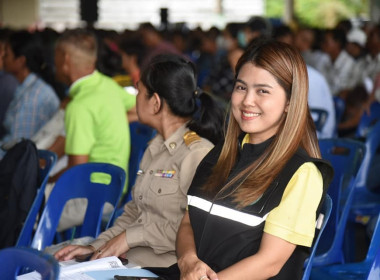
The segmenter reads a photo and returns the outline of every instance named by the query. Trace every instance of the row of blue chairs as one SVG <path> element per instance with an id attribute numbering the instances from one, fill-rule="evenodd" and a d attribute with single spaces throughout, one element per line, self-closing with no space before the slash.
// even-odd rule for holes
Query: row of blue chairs
<path id="1" fill-rule="evenodd" d="M 45 206 L 42 214 L 35 234 L 33 234 L 33 229 L 40 211 L 41 206 L 44 202 L 44 194 L 49 175 L 56 162 L 57 158 L 55 154 L 46 150 L 38 150 L 39 156 L 44 163 L 40 168 L 40 176 L 43 180 L 18 239 L 16 246 L 30 246 L 41 250 L 52 244 L 56 235 L 56 228 L 65 204 L 69 200 L 73 198 L 87 198 L 88 202 L 87 211 L 85 215 L 84 222 L 81 226 L 76 228 L 76 237 L 90 236 L 95 237 L 103 230 L 107 228 L 113 223 L 114 217 L 120 215 L 122 211 L 122 206 L 131 199 L 131 190 L 136 178 L 136 174 L 138 170 L 139 163 L 146 148 L 149 140 L 153 137 L 154 131 L 149 127 L 137 122 L 130 123 L 131 139 L 131 153 L 128 172 L 128 188 L 126 193 L 122 193 L 124 184 L 126 179 L 126 173 L 120 168 L 109 164 L 101 163 L 87 163 L 73 167 L 62 175 L 57 182 Z M 114 211 L 106 215 L 106 222 L 102 216 L 102 211 L 106 201 L 115 207 Z M 108 177 L 108 182 L 104 183 L 94 181 L 92 176 L 96 173 L 100 173 L 104 176 Z"/>
<path id="2" fill-rule="evenodd" d="M 329 188 L 328 193 L 331 197 L 334 206 L 331 215 L 317 247 L 317 253 L 313 260 L 310 279 L 380 279 L 379 257 L 380 243 L 380 222 L 378 218 L 380 211 L 380 194 L 374 192 L 366 186 L 372 160 L 380 146 L 380 123 L 376 119 L 377 114 L 375 112 L 371 117 L 367 115 L 362 118 L 366 121 L 366 130 L 363 120 L 360 129 L 367 134 L 362 136 L 366 139 L 364 143 L 356 139 L 349 139 L 337 138 L 320 140 L 320 147 L 323 158 L 327 159 L 332 163 L 335 172 L 333 180 Z M 355 240 L 352 236 L 355 229 L 355 223 L 374 219 L 376 223 L 365 258 L 359 262 L 353 261 L 352 250 L 355 246 Z"/>
<path id="3" fill-rule="evenodd" d="M 13 279 L 21 271 L 17 264 L 23 263 L 23 268 L 34 269 L 40 272 L 44 279 L 54 279 L 58 275 L 56 266 L 53 260 L 42 252 L 46 247 L 52 245 L 56 237 L 60 237 L 59 241 L 63 241 L 61 235 L 57 234 L 56 230 L 66 202 L 71 199 L 78 198 L 86 198 L 88 203 L 83 224 L 76 228 L 76 237 L 90 236 L 95 238 L 100 232 L 111 225 L 117 212 L 121 213 L 123 204 L 131 199 L 130 190 L 135 181 L 139 163 L 150 139 L 154 136 L 154 130 L 137 122 L 130 124 L 131 138 L 131 155 L 129 163 L 128 192 L 123 193 L 123 189 L 126 179 L 126 172 L 121 168 L 110 164 L 100 163 L 89 163 L 78 165 L 70 169 L 61 176 L 56 183 L 45 205 L 44 204 L 44 194 L 49 175 L 57 160 L 57 156 L 52 152 L 45 150 L 38 150 L 41 165 L 39 171 L 42 182 L 22 228 L 15 247 L 0 250 L 0 259 L 6 259 L 1 257 L 6 255 L 13 265 L 4 265 L 8 262 L 2 262 L 0 266 L 0 276 L 13 274 L 8 279 Z M 106 226 L 104 222 L 103 208 L 106 202 L 114 206 L 114 211 L 107 215 Z M 25 261 L 33 254 L 33 262 Z M 41 214 L 41 206 L 44 209 Z M 43 267 L 45 271 L 41 271 Z"/>

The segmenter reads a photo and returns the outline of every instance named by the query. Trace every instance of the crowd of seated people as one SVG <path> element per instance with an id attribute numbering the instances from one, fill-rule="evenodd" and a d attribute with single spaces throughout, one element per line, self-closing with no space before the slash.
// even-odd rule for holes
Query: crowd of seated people
<path id="1" fill-rule="evenodd" d="M 214 106 L 225 109 L 230 103 L 236 80 L 235 68 L 240 57 L 252 42 L 261 38 L 271 38 L 290 45 L 299 51 L 305 63 L 309 82 L 308 97 L 308 107 L 326 110 L 328 114 L 324 127 L 317 134 L 318 138 L 353 137 L 361 115 L 369 111 L 371 102 L 380 102 L 380 23 L 361 27 L 354 27 L 345 21 L 338 24 L 333 29 L 316 29 L 311 27 L 279 25 L 263 17 L 256 16 L 245 22 L 230 22 L 222 30 L 215 27 L 205 30 L 198 28 L 192 30 L 183 25 L 161 30 L 149 23 L 143 23 L 135 30 L 122 31 L 73 29 L 60 32 L 49 29 L 32 32 L 6 29 L 0 31 L 0 94 L 3 101 L 0 105 L 0 158 L 13 143 L 22 137 L 32 139 L 40 149 L 48 149 L 55 152 L 62 160 L 55 171 L 46 190 L 46 198 L 62 172 L 75 165 L 88 162 L 108 162 L 127 170 L 130 150 L 129 122 L 139 121 L 146 122 L 158 131 L 158 135 L 152 143 L 156 145 L 166 145 L 170 152 L 172 142 L 165 142 L 174 131 L 165 137 L 166 128 L 173 126 L 170 121 L 165 128 L 147 118 L 150 114 L 166 119 L 169 115 L 181 121 L 181 125 L 202 114 L 199 100 L 194 98 L 190 111 L 184 113 L 175 109 L 180 104 L 170 104 L 171 100 L 158 90 L 162 85 L 157 81 L 152 82 L 157 88 L 150 88 L 148 75 L 140 82 L 141 74 L 150 75 L 153 71 L 151 61 L 160 54 L 170 54 L 176 57 L 175 62 L 185 68 L 183 61 L 194 67 L 191 94 L 206 93 L 216 99 Z M 83 219 L 83 201 L 78 201 L 66 207 L 59 229 L 63 230 L 80 224 Z M 111 253 L 117 244 L 114 238 L 120 235 L 120 227 L 128 228 L 118 224 L 117 233 L 102 235 L 101 240 L 85 248 L 72 247 L 79 252 L 97 251 L 99 255 L 106 250 Z M 171 231 L 169 257 L 162 265 L 175 263 L 174 250 L 175 234 Z M 219 130 L 225 124 L 218 118 L 220 126 L 216 128 L 218 138 L 212 140 L 207 151 L 224 138 Z M 337 118 L 335 99 L 345 102 L 346 106 L 341 118 Z M 198 133 L 190 142 L 184 143 L 189 147 L 193 141 L 210 139 L 210 134 L 202 135 L 206 130 Z M 128 233 L 120 238 L 127 241 L 125 248 L 140 247 L 138 242 L 128 244 Z M 136 196 L 125 210 L 132 206 L 141 215 Z M 183 201 L 192 178 L 188 178 L 181 194 Z M 147 105 L 138 112 L 136 102 L 138 98 Z M 177 231 L 182 218 L 180 216 L 171 230 Z M 179 207 L 178 216 L 184 215 L 184 201 Z M 58 257 L 75 256 L 69 250 Z M 163 72 L 157 78 L 168 83 Z M 188 125 L 181 133 L 197 128 Z M 196 165 L 191 171 L 188 176 L 194 176 Z M 149 245 L 151 250 L 157 253 L 159 249 Z M 170 70 L 166 75 L 174 75 Z M 151 263 L 152 267 L 161 263 Z M 145 94 L 144 99 L 138 94 Z M 140 192 L 148 191 L 140 188 Z M 146 245 L 148 241 L 140 241 Z"/>
<path id="2" fill-rule="evenodd" d="M 99 45 L 98 59 L 96 67 L 100 72 L 112 77 L 123 86 L 134 86 L 139 78 L 140 68 L 145 66 L 152 57 L 160 53 L 173 53 L 182 55 L 194 62 L 197 67 L 199 86 L 225 103 L 229 103 L 231 91 L 234 81 L 234 67 L 239 56 L 250 41 L 260 36 L 271 37 L 283 42 L 293 45 L 299 49 L 307 65 L 316 70 L 322 75 L 328 84 L 328 90 L 331 97 L 345 99 L 348 92 L 359 85 L 364 85 L 369 95 L 374 95 L 366 103 L 376 100 L 373 92 L 375 77 L 380 71 L 379 55 L 380 51 L 377 40 L 380 35 L 379 27 L 375 24 L 363 26 L 354 26 L 347 20 L 341 22 L 331 29 L 318 29 L 305 26 L 293 27 L 273 22 L 263 17 L 256 16 L 245 22 L 229 22 L 222 30 L 212 26 L 208 31 L 197 28 L 192 30 L 183 25 L 177 25 L 162 31 L 149 23 L 143 23 L 135 30 L 125 30 L 121 32 L 110 30 L 94 30 L 97 36 Z M 52 67 L 54 42 L 60 34 L 48 29 L 33 33 L 35 38 L 38 33 L 39 41 L 45 45 L 47 65 Z M 328 130 L 318 134 L 320 138 L 325 138 L 337 135 L 337 128 L 341 120 L 334 120 L 335 114 L 329 100 L 323 109 L 329 112 L 327 124 Z M 52 86 L 57 96 L 62 100 L 67 93 L 67 85 L 64 89 Z M 326 94 L 323 94 L 318 105 L 310 104 L 311 107 L 320 106 L 325 101 Z M 2 143 L 8 139 L 1 139 Z M 3 120 L 2 126 L 6 125 Z"/>

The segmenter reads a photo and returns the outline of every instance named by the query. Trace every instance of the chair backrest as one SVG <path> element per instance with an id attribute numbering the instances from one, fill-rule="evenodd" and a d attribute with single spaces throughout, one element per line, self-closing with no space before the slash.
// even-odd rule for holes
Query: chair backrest
<path id="1" fill-rule="evenodd" d="M 0 251 L 0 271 L 1 279 L 16 279 L 16 277 L 22 269 L 26 269 L 30 271 L 36 271 L 41 274 L 41 280 L 52 280 L 59 279 L 59 265 L 53 256 L 47 254 L 32 248 L 18 247 L 10 247 Z"/>
<path id="2" fill-rule="evenodd" d="M 356 137 L 359 138 L 366 138 L 369 133 L 374 125 L 380 120 L 380 103 L 376 102 L 375 102 L 371 104 L 370 109 L 370 113 L 364 112 L 359 122 L 356 132 Z"/>
<path id="3" fill-rule="evenodd" d="M 351 189 L 347 189 L 348 184 L 347 183 L 350 178 L 355 177 L 361 164 L 362 164 L 366 149 L 365 144 L 357 140 L 342 138 L 332 138 L 330 139 L 320 139 L 319 144 L 322 158 L 330 161 L 334 169 L 334 177 L 329 187 L 328 192 L 333 202 L 334 207 L 333 207 L 331 215 L 325 231 L 317 250 L 317 255 L 327 251 L 331 246 L 338 224 L 342 212 L 342 208 L 345 203 L 347 196 Z"/>
<path id="4" fill-rule="evenodd" d="M 314 267 L 324 266 L 337 263 L 345 263 L 345 256 L 343 246 L 346 231 L 347 223 L 349 216 L 355 192 L 356 180 L 352 176 L 346 190 L 348 194 L 344 202 L 344 206 L 342 208 L 342 212 L 339 219 L 338 224 L 336 229 L 334 228 L 328 227 L 330 221 L 329 220 L 324 231 L 322 234 L 320 242 L 317 247 L 317 251 L 315 258 L 314 256 L 313 265 Z M 318 249 L 327 241 L 323 241 L 324 238 L 328 239 L 329 243 L 325 246 L 324 245 L 323 250 L 319 250 Z M 344 182 L 343 177 L 341 182 Z M 323 252 L 321 255 L 319 251 Z M 329 241 L 332 239 L 332 242 Z M 326 252 L 326 248 L 328 249 Z"/>
<path id="5" fill-rule="evenodd" d="M 380 247 L 377 251 L 377 252 L 370 270 L 366 279 L 367 280 L 376 280 L 380 279 Z"/>
<path id="6" fill-rule="evenodd" d="M 369 171 L 371 162 L 376 152 L 380 145 L 380 122 L 377 122 L 372 128 L 367 137 L 365 142 L 366 150 L 365 156 L 358 172 L 358 176 L 357 187 L 365 187 L 368 176 Z"/>
<path id="7" fill-rule="evenodd" d="M 375 227 L 371 239 L 370 243 L 365 260 L 363 261 L 371 264 L 373 263 L 380 248 L 380 213 L 379 213 Z"/>
<path id="8" fill-rule="evenodd" d="M 47 201 L 31 244 L 31 247 L 41 250 L 52 244 L 61 215 L 65 205 L 68 200 L 76 198 L 86 198 L 88 203 L 83 223 L 80 229 L 79 237 L 88 236 L 96 237 L 100 232 L 104 204 L 108 202 L 116 207 L 121 195 L 125 180 L 126 175 L 123 169 L 114 165 L 105 163 L 85 163 L 73 167 L 63 173 L 56 183 Z M 103 178 L 100 182 L 99 177 Z M 112 218 L 113 212 L 110 218 Z"/>
<path id="9" fill-rule="evenodd" d="M 323 109 L 317 108 L 310 108 L 310 111 L 317 131 L 320 132 L 321 132 L 326 122 L 328 115 L 328 111 Z"/>
<path id="10" fill-rule="evenodd" d="M 333 101 L 334 99 L 334 105 L 336 117 L 336 123 L 338 124 L 341 120 L 343 116 L 345 109 L 345 102 L 342 98 L 338 96 L 334 96 Z"/>
<path id="11" fill-rule="evenodd" d="M 318 235 L 315 238 L 311 251 L 309 258 L 306 260 L 305 265 L 306 263 L 302 280 L 306 280 L 309 279 L 313 263 L 313 261 L 316 251 L 317 246 L 320 241 L 321 236 L 325 228 L 330 216 L 332 208 L 333 208 L 333 203 L 329 195 L 327 193 L 323 203 L 320 214 L 320 216 L 323 215 L 322 218 L 323 218 Z"/>
<path id="12" fill-rule="evenodd" d="M 33 228 L 44 199 L 44 193 L 46 185 L 48 181 L 49 175 L 57 160 L 57 155 L 53 152 L 46 150 L 38 150 L 38 154 L 41 161 L 39 170 L 41 181 L 42 181 L 30 210 L 24 224 L 17 241 L 16 246 L 29 246 L 31 241 L 32 237 Z"/>
<path id="13" fill-rule="evenodd" d="M 124 196 L 122 203 L 122 205 L 130 200 L 131 200 L 131 190 L 134 185 L 139 168 L 139 164 L 141 160 L 145 150 L 147 147 L 149 142 L 155 134 L 155 130 L 148 126 L 138 122 L 130 122 L 131 146 L 131 151 L 128 168 L 128 187 L 127 192 Z"/>

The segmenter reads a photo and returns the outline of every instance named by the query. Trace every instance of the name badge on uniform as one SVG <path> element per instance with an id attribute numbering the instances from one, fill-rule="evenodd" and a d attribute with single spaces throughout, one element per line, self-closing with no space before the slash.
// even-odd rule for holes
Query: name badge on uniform
<path id="1" fill-rule="evenodd" d="M 176 172 L 175 170 L 157 170 L 157 171 L 154 175 L 154 176 L 159 177 L 168 178 L 172 178 Z"/>

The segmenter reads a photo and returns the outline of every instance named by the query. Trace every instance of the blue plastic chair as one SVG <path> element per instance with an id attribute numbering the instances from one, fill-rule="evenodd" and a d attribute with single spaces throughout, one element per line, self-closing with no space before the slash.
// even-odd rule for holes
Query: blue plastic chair
<path id="1" fill-rule="evenodd" d="M 319 132 L 321 132 L 326 122 L 328 115 L 328 111 L 323 109 L 317 108 L 310 108 L 310 112 L 312 117 L 313 118 L 316 129 Z"/>
<path id="2" fill-rule="evenodd" d="M 337 222 L 336 228 L 331 229 L 326 226 L 325 230 L 322 234 L 321 240 L 318 246 L 324 242 L 323 239 L 326 238 L 329 246 L 327 250 L 323 247 L 324 251 L 320 254 L 317 249 L 317 254 L 313 260 L 313 269 L 316 267 L 320 267 L 340 263 L 345 263 L 345 243 L 344 243 L 348 218 L 354 194 L 355 181 L 352 177 L 348 185 L 347 190 L 348 194 L 345 200 L 342 212 Z M 343 183 L 343 177 L 341 181 Z M 335 199 L 338 201 L 340 199 Z M 330 219 L 328 223 L 329 225 Z"/>
<path id="3" fill-rule="evenodd" d="M 88 203 L 83 223 L 78 233 L 78 237 L 90 236 L 95 237 L 100 233 L 104 205 L 107 201 L 115 207 L 120 199 L 126 176 L 125 172 L 122 168 L 106 163 L 85 163 L 73 167 L 63 173 L 56 183 L 47 201 L 30 247 L 42 250 L 53 243 L 54 238 L 61 214 L 67 201 L 76 198 L 86 198 Z M 106 183 L 96 182 L 92 179 L 92 175 L 106 177 L 110 180 Z"/>
<path id="4" fill-rule="evenodd" d="M 370 109 L 370 114 L 367 114 L 367 112 L 363 113 L 363 114 L 359 122 L 356 132 L 356 137 L 359 138 L 366 138 L 369 133 L 374 125 L 380 120 L 380 103 L 376 102 L 375 102 L 371 104 Z"/>
<path id="5" fill-rule="evenodd" d="M 336 118 L 336 122 L 337 124 L 341 121 L 344 114 L 345 108 L 345 102 L 342 98 L 338 96 L 334 96 L 333 101 L 334 101 L 334 105 Z"/>
<path id="6" fill-rule="evenodd" d="M 358 221 L 364 217 L 363 221 L 367 221 L 369 217 L 377 216 L 380 211 L 380 194 L 372 192 L 366 185 L 372 159 L 380 146 L 380 122 L 377 122 L 372 128 L 368 135 L 365 143 L 366 147 L 366 151 L 364 159 L 361 165 L 357 175 L 357 183 L 355 187 L 355 194 L 353 203 L 351 209 L 352 209 L 351 214 L 352 212 L 351 220 Z"/>
<path id="7" fill-rule="evenodd" d="M 0 275 L 1 279 L 15 279 L 23 269 L 27 269 L 29 271 L 37 271 L 41 276 L 41 280 L 54 280 L 59 279 L 59 265 L 53 256 L 44 253 L 35 249 L 22 247 L 12 247 L 0 250 Z"/>
<path id="8" fill-rule="evenodd" d="M 347 204 L 346 202 L 348 195 L 353 191 L 353 184 L 347 184 L 351 178 L 355 177 L 362 162 L 365 154 L 366 147 L 362 142 L 355 140 L 343 138 L 332 138 L 328 139 L 320 139 L 319 144 L 322 158 L 330 161 L 334 169 L 334 177 L 329 187 L 328 192 L 333 202 L 334 206 L 329 220 L 317 249 L 317 255 L 327 252 L 331 247 L 338 225 L 343 208 Z"/>
<path id="9" fill-rule="evenodd" d="M 340 279 L 344 280 L 349 279 L 366 279 L 373 265 L 376 260 L 376 256 L 380 247 L 380 218 L 378 218 L 377 222 L 370 244 L 366 257 L 363 261 L 359 262 L 351 263 L 340 264 L 318 267 L 314 267 L 311 272 L 310 279 L 315 280 L 333 280 Z"/>
<path id="10" fill-rule="evenodd" d="M 46 185 L 48 181 L 49 175 L 57 160 L 57 155 L 53 152 L 46 150 L 38 150 L 39 158 L 43 160 L 43 165 L 40 164 L 40 170 L 39 168 L 40 177 L 42 181 L 40 187 L 37 192 L 36 196 L 25 221 L 17 241 L 16 246 L 29 246 L 32 238 L 34 225 L 37 219 L 38 214 L 42 205 L 44 198 L 44 194 Z"/>
<path id="11" fill-rule="evenodd" d="M 380 279 L 380 248 L 379 248 L 376 255 L 373 263 L 366 279 L 367 280 L 376 280 Z"/>
<path id="12" fill-rule="evenodd" d="M 121 204 L 123 205 L 132 199 L 131 194 L 132 187 L 134 186 L 136 179 L 137 173 L 139 169 L 139 165 L 141 160 L 150 140 L 151 140 L 156 133 L 154 129 L 148 126 L 138 122 L 130 123 L 131 147 L 131 152 L 128 167 L 128 189 L 123 200 Z"/>
<path id="13" fill-rule="evenodd" d="M 310 276 L 311 270 L 313 265 L 313 261 L 316 251 L 316 249 L 320 240 L 322 234 L 330 217 L 331 211 L 333 207 L 333 203 L 332 200 L 328 194 L 327 194 L 324 201 L 322 206 L 320 216 L 322 213 L 323 217 L 323 220 L 318 234 L 315 239 L 314 243 L 312 247 L 311 253 L 309 257 L 305 262 L 305 267 L 303 276 L 302 280 L 308 280 Z"/>

